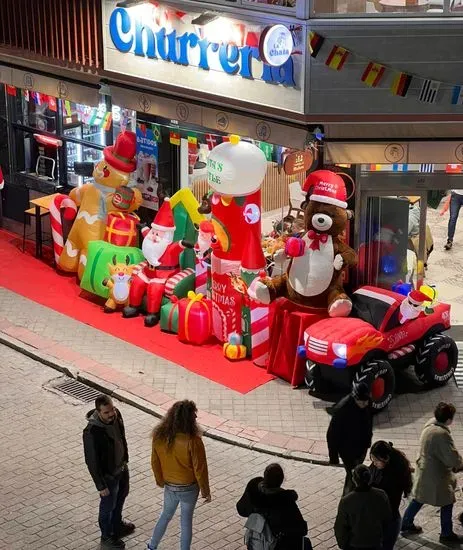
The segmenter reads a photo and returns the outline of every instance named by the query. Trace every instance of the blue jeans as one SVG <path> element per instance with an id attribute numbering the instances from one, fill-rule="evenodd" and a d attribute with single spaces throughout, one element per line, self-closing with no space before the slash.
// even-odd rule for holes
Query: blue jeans
<path id="1" fill-rule="evenodd" d="M 118 476 L 105 479 L 109 491 L 109 495 L 105 497 L 100 497 L 99 515 L 98 519 L 102 537 L 107 537 L 112 536 L 118 529 L 122 522 L 122 512 L 125 500 L 129 492 L 129 473 L 127 468 Z"/>
<path id="2" fill-rule="evenodd" d="M 446 536 L 450 536 L 453 532 L 453 528 L 452 515 L 454 503 L 441 507 L 441 535 Z M 423 505 L 414 499 L 410 503 L 406 510 L 404 514 L 402 525 L 402 529 L 413 525 L 415 516 L 419 512 Z"/>
<path id="3" fill-rule="evenodd" d="M 456 227 L 456 225 L 460 210 L 461 206 L 463 206 L 463 195 L 456 193 L 452 192 L 450 202 L 450 215 L 448 225 L 448 240 L 453 241 L 454 236 Z"/>
<path id="4" fill-rule="evenodd" d="M 148 545 L 149 550 L 156 550 L 160 542 L 166 531 L 168 525 L 175 513 L 180 502 L 181 514 L 180 520 L 181 526 L 180 550 L 190 550 L 192 538 L 192 534 L 193 514 L 199 494 L 199 488 L 197 484 L 186 486 L 179 486 L 166 484 L 164 490 L 164 504 L 162 513 L 154 529 L 152 537 Z"/>

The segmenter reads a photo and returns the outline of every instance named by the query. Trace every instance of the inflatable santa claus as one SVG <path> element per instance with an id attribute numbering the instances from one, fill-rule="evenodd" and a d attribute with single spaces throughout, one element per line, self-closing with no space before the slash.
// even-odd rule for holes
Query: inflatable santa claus
<path id="1" fill-rule="evenodd" d="M 135 268 L 130 289 L 129 305 L 124 308 L 123 313 L 124 318 L 131 318 L 136 316 L 140 313 L 143 299 L 146 294 L 146 314 L 144 322 L 145 326 L 152 327 L 158 323 L 160 310 L 166 282 L 171 277 L 177 274 L 180 270 L 179 256 L 185 248 L 193 248 L 193 244 L 185 241 L 173 242 L 175 227 L 173 214 L 169 199 L 166 197 L 150 228 L 146 227 L 141 230 L 143 238 L 142 249 L 145 260 Z"/>
<path id="2" fill-rule="evenodd" d="M 425 294 L 419 290 L 412 290 L 402 302 L 400 306 L 399 321 L 401 325 L 408 321 L 418 318 L 420 314 L 424 308 L 423 304 L 431 299 Z"/>

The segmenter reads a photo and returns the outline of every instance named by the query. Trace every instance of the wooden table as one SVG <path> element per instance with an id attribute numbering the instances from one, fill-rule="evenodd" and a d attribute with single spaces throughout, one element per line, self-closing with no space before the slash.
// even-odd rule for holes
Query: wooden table
<path id="1" fill-rule="evenodd" d="M 36 228 L 36 257 L 41 259 L 42 255 L 42 228 L 40 212 L 41 212 L 41 208 L 49 211 L 51 202 L 53 201 L 55 197 L 59 195 L 59 193 L 55 193 L 50 195 L 46 195 L 29 201 L 35 208 Z"/>
<path id="2" fill-rule="evenodd" d="M 414 2 L 410 2 L 410 0 L 379 0 L 379 3 L 382 7 L 384 12 L 396 13 L 419 12 L 424 12 L 429 8 L 430 4 L 429 0 L 415 0 Z"/>

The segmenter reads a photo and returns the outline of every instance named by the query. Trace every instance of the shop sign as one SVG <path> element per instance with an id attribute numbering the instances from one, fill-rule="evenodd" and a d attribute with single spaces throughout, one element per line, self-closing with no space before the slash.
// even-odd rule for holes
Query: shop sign
<path id="1" fill-rule="evenodd" d="M 259 74 L 254 74 L 254 61 L 262 62 L 261 54 L 258 47 L 245 45 L 241 47 L 231 43 L 217 43 L 201 37 L 195 32 L 185 32 L 177 35 L 177 29 L 168 29 L 162 26 L 158 27 L 148 22 L 141 15 L 124 8 L 115 8 L 109 16 L 109 36 L 116 50 L 124 54 L 132 53 L 136 57 L 146 58 L 155 61 L 159 60 L 187 67 L 194 64 L 203 71 L 209 71 L 212 65 L 219 67 L 226 74 L 252 80 L 256 78 L 268 83 L 295 87 L 293 61 L 290 54 L 286 55 L 287 50 L 292 50 L 288 36 L 292 37 L 290 31 L 282 25 L 277 25 L 269 29 L 263 42 L 262 54 L 266 62 L 260 64 Z"/>
<path id="2" fill-rule="evenodd" d="M 309 170 L 312 165 L 313 161 L 313 153 L 310 149 L 305 151 L 299 151 L 291 153 L 287 155 L 284 161 L 283 167 L 284 171 L 287 175 L 292 175 Z"/>
<path id="3" fill-rule="evenodd" d="M 269 27 L 267 27 L 262 34 L 260 41 L 259 53 L 263 61 L 274 67 L 278 67 L 283 65 L 287 62 L 291 55 L 293 47 L 293 40 L 291 32 L 288 28 L 283 25 L 280 24 Z"/>
<path id="4" fill-rule="evenodd" d="M 158 139 L 156 132 L 158 131 L 156 125 L 138 122 L 136 130 L 137 154 L 137 167 L 135 175 L 137 185 L 141 192 L 143 200 L 142 205 L 147 208 L 157 210 L 159 205 L 158 192 L 159 179 L 158 174 Z"/>

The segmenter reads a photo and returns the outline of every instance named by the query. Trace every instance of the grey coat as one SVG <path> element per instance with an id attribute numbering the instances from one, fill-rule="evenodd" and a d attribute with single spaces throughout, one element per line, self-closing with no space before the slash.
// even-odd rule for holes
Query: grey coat
<path id="1" fill-rule="evenodd" d="M 432 419 L 426 423 L 420 438 L 420 452 L 417 461 L 413 491 L 413 496 L 418 502 L 438 507 L 446 506 L 455 502 L 456 479 L 453 472 L 463 469 L 463 459 L 456 449 L 448 427 Z"/>

